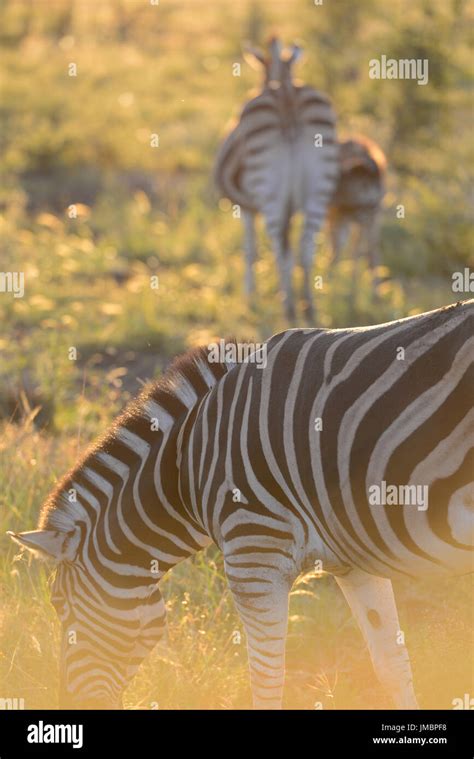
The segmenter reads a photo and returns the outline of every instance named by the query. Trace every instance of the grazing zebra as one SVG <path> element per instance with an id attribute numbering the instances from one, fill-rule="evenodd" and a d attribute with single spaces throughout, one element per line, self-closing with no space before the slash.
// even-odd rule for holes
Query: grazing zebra
<path id="1" fill-rule="evenodd" d="M 365 253 L 373 270 L 379 263 L 378 252 L 380 209 L 385 190 L 386 159 L 383 152 L 377 144 L 365 137 L 358 137 L 340 143 L 339 150 L 340 175 L 338 185 L 331 201 L 329 212 L 329 222 L 333 253 L 333 263 L 336 263 L 348 239 L 352 223 L 357 226 L 357 237 L 353 252 L 355 259 Z"/>
<path id="2" fill-rule="evenodd" d="M 310 321 L 314 319 L 311 276 L 315 236 L 321 226 L 338 178 L 338 161 L 335 128 L 335 116 L 328 97 L 310 87 L 294 84 L 291 69 L 300 56 L 300 49 L 294 44 L 290 53 L 282 53 L 281 43 L 274 37 L 270 42 L 270 53 L 268 57 L 258 50 L 248 50 L 247 57 L 251 56 L 263 66 L 265 74 L 263 88 L 259 95 L 246 103 L 236 126 L 224 141 L 218 153 L 215 168 L 215 182 L 220 192 L 241 208 L 245 236 L 246 268 L 245 282 L 247 294 L 251 295 L 255 289 L 253 266 L 257 256 L 254 217 L 258 211 L 265 217 L 267 231 L 276 256 L 287 318 L 293 322 L 295 314 L 292 286 L 293 258 L 289 242 L 290 222 L 293 215 L 301 211 L 304 217 L 300 243 L 300 260 L 303 271 L 303 294 L 305 314 Z"/>
<path id="3" fill-rule="evenodd" d="M 164 630 L 165 610 L 157 581 L 173 566 L 213 541 L 223 553 L 227 579 L 246 631 L 255 708 L 281 707 L 289 593 L 296 576 L 316 565 L 335 576 L 365 636 L 376 672 L 398 708 L 417 708 L 407 651 L 400 643 L 399 623 L 390 578 L 465 574 L 472 571 L 474 439 L 474 299 L 423 314 L 372 327 L 347 329 L 290 329 L 274 336 L 243 363 L 215 362 L 204 347 L 186 355 L 141 395 L 58 485 L 42 509 L 38 531 L 10 535 L 23 546 L 54 558 L 58 564 L 51 597 L 63 624 L 61 659 L 62 706 L 118 707 L 124 687 Z M 390 488 L 398 490 L 399 505 L 384 497 Z"/>

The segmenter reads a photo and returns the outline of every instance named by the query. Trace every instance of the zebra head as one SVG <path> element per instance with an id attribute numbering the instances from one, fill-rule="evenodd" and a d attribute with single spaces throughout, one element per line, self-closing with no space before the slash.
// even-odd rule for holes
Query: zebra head
<path id="1" fill-rule="evenodd" d="M 60 709 L 122 709 L 122 693 L 136 672 L 141 662 L 163 634 L 165 623 L 165 605 L 156 583 L 143 585 L 137 598 L 137 586 L 132 594 L 126 594 L 128 583 L 124 586 L 124 579 L 133 580 L 122 576 L 122 588 L 116 587 L 112 573 L 106 572 L 107 582 L 95 575 L 84 547 L 84 524 L 79 524 L 70 531 L 44 529 L 20 533 L 8 533 L 14 541 L 40 558 L 54 561 L 56 571 L 51 583 L 51 600 L 61 623 L 60 672 Z"/>
<path id="2" fill-rule="evenodd" d="M 245 49 L 245 59 L 254 67 L 263 67 L 264 71 L 264 88 L 269 87 L 273 89 L 283 88 L 287 89 L 293 87 L 292 70 L 293 66 L 302 54 L 302 50 L 297 44 L 293 44 L 290 49 L 284 51 L 280 41 L 277 37 L 272 37 L 268 43 L 269 53 L 267 56 L 261 49 L 248 45 Z"/>

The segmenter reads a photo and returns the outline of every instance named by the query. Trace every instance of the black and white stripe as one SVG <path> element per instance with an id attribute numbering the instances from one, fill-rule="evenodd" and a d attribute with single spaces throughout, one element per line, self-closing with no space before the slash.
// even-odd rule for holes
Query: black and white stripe
<path id="1" fill-rule="evenodd" d="M 213 540 L 223 552 L 228 581 L 247 633 L 254 703 L 259 708 L 281 707 L 289 591 L 296 577 L 317 562 L 336 577 L 364 633 L 376 671 L 398 708 L 417 708 L 407 650 L 397 639 L 399 626 L 390 577 L 456 575 L 471 572 L 474 531 L 473 486 L 474 458 L 474 300 L 469 301 L 379 326 L 336 330 L 294 329 L 275 335 L 265 344 L 266 366 L 250 359 L 241 364 L 210 363 L 206 348 L 188 354 L 133 404 L 106 435 L 60 483 L 43 508 L 39 531 L 12 535 L 20 544 L 55 558 L 59 564 L 52 595 L 63 623 L 62 679 L 66 704 L 116 706 L 124 686 L 163 631 L 165 610 L 157 582 L 172 567 Z M 411 505 L 370 505 L 369 488 L 384 481 L 396 486 L 426 485 L 430 496 L 427 510 Z M 69 633 L 75 632 L 76 643 L 68 644 Z"/>
<path id="2" fill-rule="evenodd" d="M 309 86 L 295 84 L 292 78 L 292 67 L 301 51 L 294 45 L 291 53 L 283 54 L 278 40 L 272 38 L 268 58 L 258 51 L 253 51 L 255 58 L 264 66 L 265 80 L 261 93 L 246 103 L 237 124 L 224 141 L 218 153 L 215 168 L 215 182 L 221 194 L 240 207 L 245 231 L 246 271 L 246 290 L 249 295 L 255 290 L 253 266 L 257 255 L 254 222 L 255 213 L 262 212 L 277 261 L 281 288 L 288 318 L 294 320 L 294 305 L 292 289 L 293 258 L 289 243 L 290 221 L 295 213 L 302 212 L 304 219 L 300 243 L 300 260 L 303 270 L 303 295 L 306 314 L 313 319 L 311 271 L 314 251 L 314 239 L 322 225 L 338 179 L 338 149 L 336 141 L 335 116 L 329 98 Z"/>

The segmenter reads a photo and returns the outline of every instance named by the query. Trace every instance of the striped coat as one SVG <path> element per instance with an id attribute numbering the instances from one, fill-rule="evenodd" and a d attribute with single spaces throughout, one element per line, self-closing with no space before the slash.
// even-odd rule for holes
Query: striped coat
<path id="1" fill-rule="evenodd" d="M 455 575 L 471 572 L 474 537 L 473 487 L 474 457 L 474 299 L 424 314 L 369 328 L 332 330 L 294 329 L 275 335 L 242 363 L 212 360 L 207 348 L 186 355 L 157 383 L 144 392 L 58 485 L 43 508 L 38 531 L 11 534 L 20 545 L 54 558 L 58 566 L 52 597 L 62 622 L 61 689 L 64 705 L 118 706 L 122 692 L 143 658 L 163 633 L 165 612 L 158 581 L 175 564 L 213 541 L 222 550 L 228 582 L 246 630 L 254 701 L 257 708 L 281 707 L 289 592 L 297 575 L 315 566 L 335 576 L 364 634 L 376 672 L 398 708 L 417 707 L 406 647 L 398 642 L 399 623 L 390 578 Z M 67 644 L 72 631 L 76 637 L 75 645 Z"/>
<path id="2" fill-rule="evenodd" d="M 292 79 L 292 67 L 299 56 L 299 48 L 294 46 L 291 54 L 283 55 L 278 40 L 272 39 L 268 57 L 255 53 L 265 71 L 265 82 L 260 94 L 246 103 L 237 124 L 224 141 L 218 153 L 215 168 L 215 182 L 221 194 L 240 207 L 245 233 L 246 269 L 246 291 L 251 295 L 255 288 L 253 266 L 257 255 L 254 222 L 254 215 L 259 212 L 264 215 L 267 231 L 276 257 L 287 318 L 294 320 L 295 312 L 292 285 L 293 257 L 289 242 L 290 220 L 295 213 L 302 212 L 304 220 L 300 243 L 299 257 L 303 272 L 303 302 L 306 315 L 310 320 L 314 319 L 311 277 L 315 238 L 324 220 L 330 199 L 336 187 L 339 170 L 335 128 L 335 117 L 329 98 L 309 86 L 295 84 Z"/>
<path id="3" fill-rule="evenodd" d="M 379 230 L 381 207 L 385 191 L 386 158 L 377 144 L 365 137 L 357 137 L 340 143 L 339 151 L 340 171 L 339 181 L 331 201 L 329 212 L 329 222 L 333 254 L 333 264 L 337 262 L 349 236 L 351 225 L 355 225 L 357 229 L 357 237 L 352 253 L 355 258 L 366 254 L 370 266 L 373 270 L 379 263 Z"/>

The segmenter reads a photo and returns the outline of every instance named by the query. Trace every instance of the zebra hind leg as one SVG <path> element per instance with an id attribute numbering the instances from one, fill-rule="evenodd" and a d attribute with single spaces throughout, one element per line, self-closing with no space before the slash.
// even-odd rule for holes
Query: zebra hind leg
<path id="1" fill-rule="evenodd" d="M 378 249 L 379 243 L 379 215 L 377 211 L 370 210 L 364 215 L 360 222 L 361 233 L 360 238 L 360 254 L 366 255 L 370 267 L 373 271 L 379 264 L 379 253 Z"/>
<path id="2" fill-rule="evenodd" d="M 274 222 L 267 217 L 267 232 L 273 247 L 277 262 L 279 275 L 280 287 L 283 297 L 285 313 L 288 320 L 292 325 L 296 319 L 292 284 L 293 264 L 293 258 L 289 242 L 289 217 L 285 219 L 283 226 L 280 220 Z"/>
<path id="3" fill-rule="evenodd" d="M 303 310 L 306 321 L 311 325 L 315 324 L 316 312 L 313 300 L 312 273 L 312 269 L 314 256 L 315 236 L 321 224 L 305 215 L 300 242 L 300 259 L 303 272 L 303 286 L 302 290 L 303 304 Z"/>
<path id="4" fill-rule="evenodd" d="M 381 683 L 389 693 L 397 709 L 418 709 L 412 681 L 412 673 L 407 650 L 404 644 L 404 636 L 400 628 L 391 580 L 374 576 L 359 570 L 353 570 L 348 574 L 336 579 L 358 623 L 367 644 L 375 671 Z"/>
<path id="5" fill-rule="evenodd" d="M 376 211 L 370 215 L 366 223 L 365 234 L 367 241 L 367 254 L 370 267 L 372 271 L 373 280 L 374 294 L 376 297 L 378 294 L 378 289 L 380 281 L 377 270 L 380 265 L 379 251 L 380 233 L 380 214 Z"/>
<path id="6" fill-rule="evenodd" d="M 242 210 L 242 218 L 244 226 L 244 241 L 246 261 L 245 282 L 245 288 L 246 294 L 249 299 L 253 297 L 255 292 L 255 276 L 254 267 L 257 257 L 256 231 L 255 228 L 255 214 L 247 210 Z"/>
<path id="7" fill-rule="evenodd" d="M 246 632 L 250 674 L 254 709 L 268 710 L 281 709 L 285 669 L 285 649 L 288 619 L 288 608 L 290 585 L 278 574 L 273 577 L 257 567 L 246 569 L 238 563 L 238 559 L 231 557 L 225 563 L 228 582 L 240 617 Z M 250 566 L 247 559 L 246 567 Z"/>
<path id="8" fill-rule="evenodd" d="M 329 227 L 331 241 L 332 257 L 331 264 L 334 265 L 339 262 L 340 256 L 348 241 L 350 232 L 350 222 L 341 214 L 334 213 L 330 216 Z"/>
<path id="9" fill-rule="evenodd" d="M 292 284 L 293 266 L 293 258 L 291 249 L 287 247 L 283 254 L 278 256 L 278 265 L 280 273 L 280 279 L 284 296 L 285 311 L 288 322 L 292 325 L 296 323 L 296 315 Z"/>

